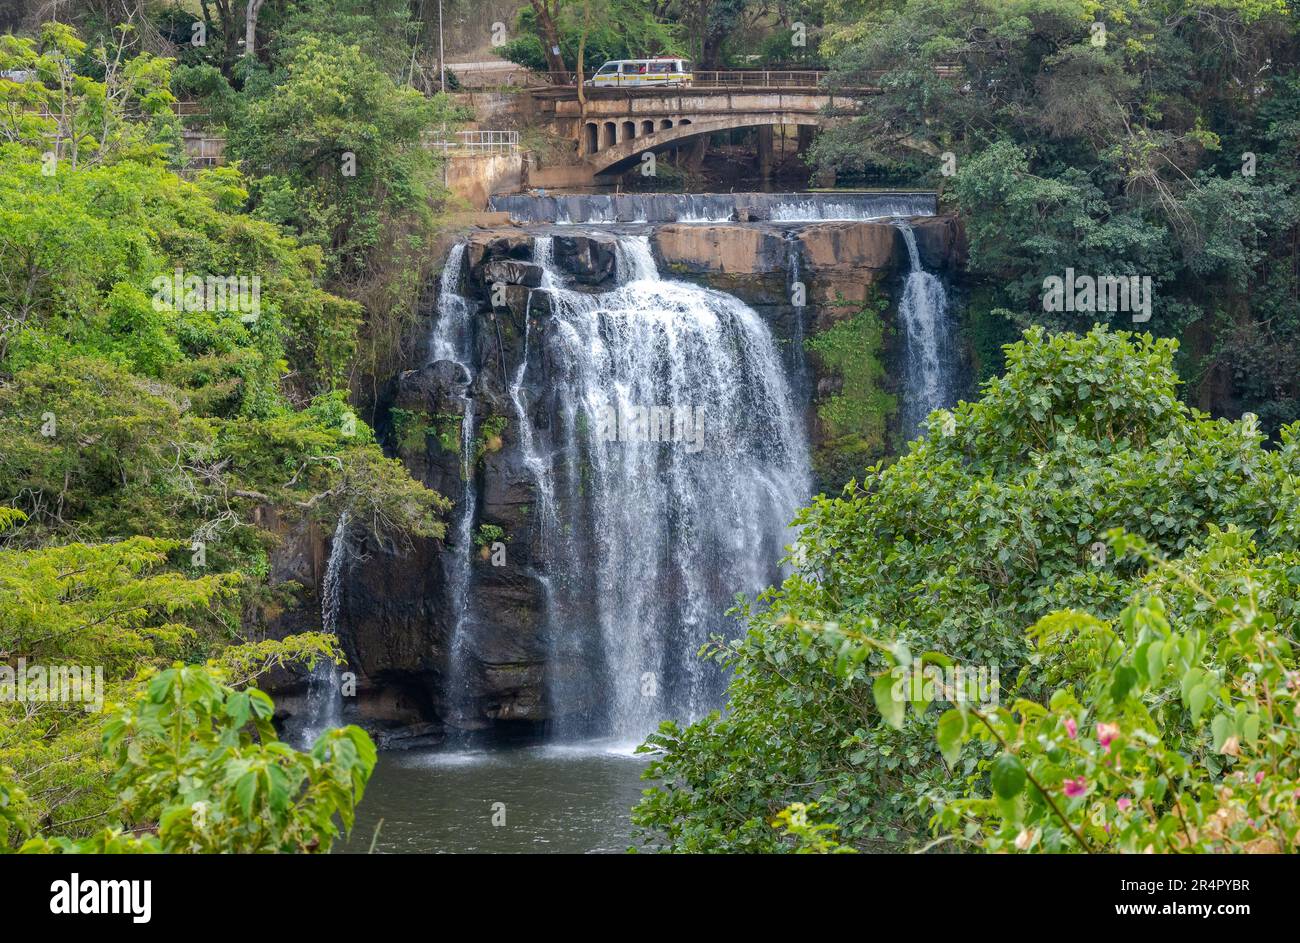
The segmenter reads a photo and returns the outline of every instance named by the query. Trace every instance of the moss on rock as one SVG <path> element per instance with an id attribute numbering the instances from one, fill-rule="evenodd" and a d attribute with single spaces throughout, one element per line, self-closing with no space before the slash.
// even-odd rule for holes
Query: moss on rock
<path id="1" fill-rule="evenodd" d="M 887 301 L 873 292 L 856 313 L 808 339 L 805 347 L 817 358 L 820 376 L 832 378 L 837 390 L 817 397 L 816 408 L 820 429 L 813 457 L 814 472 L 823 491 L 835 491 L 887 453 L 889 421 L 897 407 L 897 398 L 883 388 L 887 373 L 882 360 L 885 329 L 882 314 Z"/>

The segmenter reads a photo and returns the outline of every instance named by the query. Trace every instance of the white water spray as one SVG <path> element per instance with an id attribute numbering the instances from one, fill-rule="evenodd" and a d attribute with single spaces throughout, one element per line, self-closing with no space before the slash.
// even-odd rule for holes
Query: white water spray
<path id="1" fill-rule="evenodd" d="M 810 493 L 807 447 L 773 339 L 757 313 L 731 295 L 659 277 L 647 237 L 622 237 L 617 248 L 619 286 L 609 293 L 591 294 L 566 289 L 542 239 L 533 258 L 546 269 L 552 312 L 544 343 L 558 404 L 550 426 L 551 448 L 537 479 L 538 494 L 555 505 L 560 526 L 548 540 L 548 575 L 553 578 L 551 696 L 557 715 L 585 717 L 587 731 L 623 737 L 642 736 L 664 717 L 692 720 L 721 704 L 723 676 L 695 653 L 712 633 L 735 634 L 725 612 L 736 593 L 756 594 L 780 575 L 776 563 L 793 537 L 787 525 Z M 601 437 L 596 418 L 611 407 L 620 417 L 653 408 L 701 416 L 705 433 L 702 451 L 652 435 Z"/>

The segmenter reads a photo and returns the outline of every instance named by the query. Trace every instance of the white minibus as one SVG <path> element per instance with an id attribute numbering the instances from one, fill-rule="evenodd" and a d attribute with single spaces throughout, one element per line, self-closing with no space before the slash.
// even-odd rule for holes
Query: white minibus
<path id="1" fill-rule="evenodd" d="M 616 60 L 605 62 L 591 79 L 586 80 L 586 86 L 603 87 L 639 87 L 663 85 L 688 85 L 692 82 L 691 62 L 680 59 L 657 58 L 653 59 Z"/>

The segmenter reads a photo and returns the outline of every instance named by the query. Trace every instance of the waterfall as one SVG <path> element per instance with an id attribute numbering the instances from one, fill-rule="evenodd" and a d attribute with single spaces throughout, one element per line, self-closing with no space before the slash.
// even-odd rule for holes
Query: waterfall
<path id="1" fill-rule="evenodd" d="M 659 277 L 647 236 L 622 237 L 617 247 L 618 287 L 600 295 L 569 290 L 553 264 L 545 238 L 534 242 L 534 262 L 544 267 L 552 315 L 543 339 L 553 395 L 545 459 L 520 398 L 526 362 L 518 368 L 512 390 L 528 467 L 536 477 L 539 502 L 552 504 L 551 519 L 564 522 L 547 536 L 552 656 L 549 692 L 556 715 L 583 718 L 585 730 L 626 738 L 643 736 L 662 718 L 694 719 L 721 704 L 724 679 L 717 666 L 696 656 L 712 633 L 736 634 L 725 613 L 737 593 L 756 594 L 780 576 L 776 562 L 793 538 L 787 525 L 810 494 L 808 449 L 775 344 L 757 313 L 729 294 Z"/>
<path id="2" fill-rule="evenodd" d="M 466 243 L 457 243 L 449 252 L 440 277 L 436 310 L 438 315 L 429 346 L 429 362 L 448 360 L 459 364 L 470 372 L 470 362 L 472 302 L 460 293 L 460 284 L 463 276 Z"/>
<path id="3" fill-rule="evenodd" d="M 462 720 L 468 715 L 467 676 L 469 621 L 469 588 L 472 574 L 473 530 L 477 501 L 477 494 L 474 482 L 475 448 L 474 401 L 466 394 L 461 425 L 461 466 L 462 494 L 456 512 L 453 545 L 447 549 L 445 573 L 452 619 L 452 629 L 449 654 L 447 693 L 449 716 Z"/>
<path id="4" fill-rule="evenodd" d="M 467 715 L 469 608 L 469 590 L 472 574 L 473 526 L 477 508 L 477 495 L 475 485 L 475 415 L 474 402 L 467 384 L 461 396 L 463 405 L 460 435 L 460 467 L 461 495 L 456 507 L 451 545 L 443 549 L 444 572 L 452 621 L 445 693 L 449 716 L 462 721 Z M 473 380 L 473 302 L 460 293 L 467 244 L 459 243 L 450 250 L 440 278 L 436 321 L 430 343 L 430 362 L 444 360 L 454 362 L 463 368 L 467 380 Z"/>
<path id="5" fill-rule="evenodd" d="M 521 440 L 520 445 L 523 459 L 537 486 L 537 512 L 544 528 L 550 520 L 553 509 L 553 498 L 550 491 L 550 481 L 545 462 L 539 450 L 524 400 L 524 386 L 529 359 L 532 328 L 531 306 L 532 296 L 530 292 L 525 312 L 524 344 L 522 357 L 511 382 L 510 395 Z M 551 244 L 550 237 L 538 237 L 537 242 Z M 536 252 L 535 258 L 543 258 L 540 247 Z M 554 278 L 549 269 L 546 278 Z"/>
<path id="6" fill-rule="evenodd" d="M 910 267 L 899 308 L 899 317 L 904 329 L 903 343 L 905 362 L 903 399 L 900 409 L 904 434 L 910 439 L 921 431 L 922 422 L 933 410 L 951 406 L 954 400 L 953 366 L 956 362 L 948 313 L 948 298 L 942 280 L 923 269 L 913 229 L 906 221 L 898 220 L 909 254 Z"/>
<path id="7" fill-rule="evenodd" d="M 309 746 L 322 732 L 342 725 L 341 692 L 337 666 L 330 660 L 320 660 L 314 667 L 309 681 L 307 701 L 307 720 L 300 735 L 303 743 Z M 331 541 L 331 547 L 322 583 L 321 596 L 322 631 L 337 637 L 339 616 L 342 600 L 342 578 L 349 553 L 347 539 L 351 515 L 345 510 L 340 516 Z"/>
<path id="8" fill-rule="evenodd" d="M 616 272 L 619 282 L 625 285 L 635 282 L 659 280 L 657 269 L 647 235 L 620 239 L 615 248 Z"/>
<path id="9" fill-rule="evenodd" d="M 785 234 L 787 265 L 787 297 L 792 307 L 793 329 L 791 333 L 790 372 L 798 396 L 802 399 L 807 397 L 811 385 L 805 342 L 806 336 L 805 319 L 807 307 L 807 289 L 802 280 L 802 250 L 797 234 L 792 231 Z"/>

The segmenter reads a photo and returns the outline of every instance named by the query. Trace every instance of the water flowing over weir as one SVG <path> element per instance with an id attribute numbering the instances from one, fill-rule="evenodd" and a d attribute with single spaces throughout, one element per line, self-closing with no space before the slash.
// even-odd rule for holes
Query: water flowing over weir
<path id="1" fill-rule="evenodd" d="M 956 394 L 955 366 L 958 360 L 954 347 L 947 292 L 941 279 L 923 269 L 914 231 L 906 221 L 899 220 L 897 224 L 901 230 L 907 247 L 910 269 L 899 306 L 899 319 L 903 328 L 905 365 L 901 423 L 904 433 L 909 439 L 921 431 L 921 423 L 931 411 L 953 405 Z"/>
<path id="2" fill-rule="evenodd" d="M 936 213 L 936 196 L 932 193 L 888 192 L 863 192 L 859 193 L 819 193 L 631 194 L 533 196 L 494 196 L 489 203 L 492 210 L 509 213 L 515 222 L 572 224 L 601 223 L 729 222 L 737 220 L 785 222 L 886 219 L 896 216 L 930 216 Z"/>
<path id="3" fill-rule="evenodd" d="M 776 565 L 791 537 L 786 526 L 810 492 L 807 446 L 774 343 L 760 317 L 734 296 L 659 277 L 646 236 L 625 236 L 617 244 L 618 287 L 597 295 L 568 289 L 551 263 L 549 238 L 536 237 L 533 261 L 542 266 L 551 312 L 544 356 L 553 371 L 548 401 L 538 404 L 549 428 L 548 459 L 536 447 L 544 432 L 532 429 L 518 398 L 526 462 L 537 476 L 538 512 L 551 553 L 548 594 L 553 676 L 549 689 L 555 713 L 580 730 L 631 738 L 649 732 L 661 718 L 692 719 L 720 705 L 722 677 L 713 665 L 695 656 L 701 644 L 726 627 L 725 611 L 738 591 L 754 595 L 779 575 Z M 599 665 L 595 675 L 577 670 L 578 665 Z M 518 397 L 525 363 L 514 387 Z"/>

